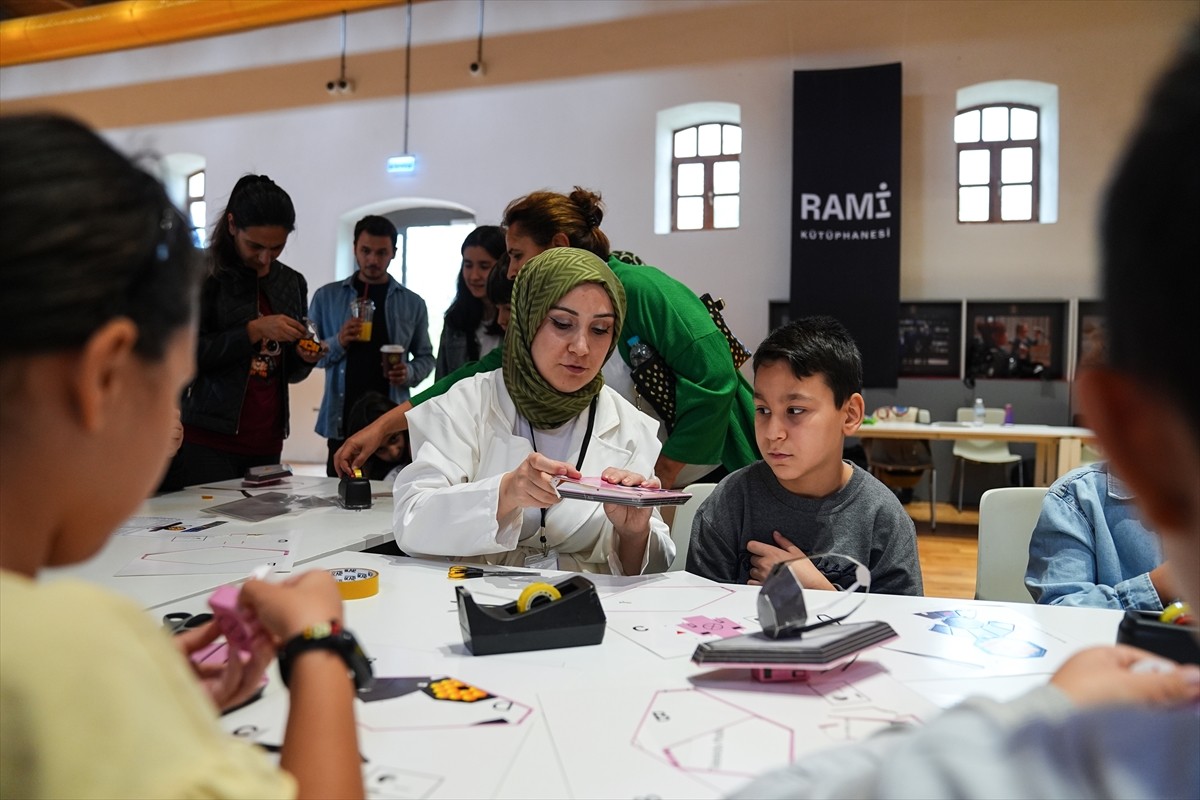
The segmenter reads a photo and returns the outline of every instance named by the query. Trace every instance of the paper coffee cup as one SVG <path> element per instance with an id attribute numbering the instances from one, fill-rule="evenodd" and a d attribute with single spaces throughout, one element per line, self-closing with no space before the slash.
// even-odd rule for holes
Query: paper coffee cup
<path id="1" fill-rule="evenodd" d="M 385 371 L 398 364 L 404 361 L 405 347 L 397 344 L 385 344 L 380 347 L 380 350 Z"/>

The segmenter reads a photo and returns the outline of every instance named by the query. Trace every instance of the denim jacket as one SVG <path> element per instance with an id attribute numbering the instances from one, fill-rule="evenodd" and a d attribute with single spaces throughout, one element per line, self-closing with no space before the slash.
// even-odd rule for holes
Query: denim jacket
<path id="1" fill-rule="evenodd" d="M 326 438 L 341 438 L 345 436 L 343 413 L 346 378 L 346 352 L 336 337 L 349 316 L 351 300 L 356 296 L 352 276 L 342 281 L 330 283 L 317 290 L 310 304 L 309 315 L 316 327 L 320 340 L 329 346 L 328 353 L 316 364 L 325 370 L 325 388 L 315 428 L 317 433 Z M 409 358 L 408 387 L 390 387 L 390 399 L 398 404 L 409 400 L 408 388 L 421 382 L 434 368 L 433 347 L 429 336 L 427 308 L 422 298 L 390 277 L 384 305 L 388 337 L 391 343 L 403 345 Z"/>
<path id="2" fill-rule="evenodd" d="M 1162 603 L 1147 574 L 1164 561 L 1157 537 L 1141 524 L 1132 493 L 1124 483 L 1109 473 L 1107 462 L 1098 462 L 1073 470 L 1057 480 L 1048 491 L 1032 536 L 1025 584 L 1037 603 L 1127 609 L 1162 610 Z"/>

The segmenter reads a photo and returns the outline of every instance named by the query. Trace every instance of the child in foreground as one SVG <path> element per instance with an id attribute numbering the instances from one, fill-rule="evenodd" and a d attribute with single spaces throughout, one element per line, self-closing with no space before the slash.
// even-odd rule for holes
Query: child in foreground
<path id="1" fill-rule="evenodd" d="M 60 116 L 0 117 L 0 213 L 5 221 L 0 231 L 0 310 L 9 328 L 0 340 L 0 697 L 0 797 L 362 797 L 363 789 L 353 710 L 354 688 L 342 656 L 322 643 L 290 659 L 290 711 L 278 769 L 259 749 L 222 732 L 216 714 L 250 699 L 278 648 L 300 636 L 322 641 L 342 625 L 342 600 L 330 574 L 312 571 L 277 584 L 251 580 L 241 590 L 239 604 L 261 627 L 246 658 L 202 670 L 187 657 L 218 638 L 214 622 L 172 639 L 134 603 L 101 589 L 71 580 L 37 583 L 41 568 L 79 563 L 95 554 L 161 479 L 174 447 L 171 437 L 179 394 L 194 373 L 197 276 L 189 226 L 157 183 L 83 126 Z"/>
<path id="2" fill-rule="evenodd" d="M 797 562 L 798 578 L 807 589 L 834 589 L 853 579 L 843 559 L 819 559 L 822 554 L 848 555 L 870 568 L 872 592 L 922 595 L 922 582 L 913 522 L 893 493 L 873 476 L 842 458 L 844 439 L 857 431 L 864 416 L 861 355 L 847 329 L 830 317 L 807 317 L 779 328 L 760 344 L 753 358 L 756 441 L 764 458 L 724 478 L 700 508 L 694 520 L 686 570 L 722 582 L 760 584 L 774 564 L 808 555 L 815 558 Z"/>

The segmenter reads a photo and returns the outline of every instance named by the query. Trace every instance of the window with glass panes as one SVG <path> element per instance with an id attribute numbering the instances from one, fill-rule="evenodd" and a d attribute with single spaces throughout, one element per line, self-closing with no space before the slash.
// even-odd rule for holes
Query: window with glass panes
<path id="1" fill-rule="evenodd" d="M 185 211 L 192 227 L 194 244 L 200 248 L 207 246 L 205 187 L 205 170 L 199 170 L 187 176 L 187 194 Z"/>
<path id="2" fill-rule="evenodd" d="M 1039 111 L 1037 107 L 1017 104 L 989 104 L 960 110 L 955 118 L 954 131 L 958 161 L 958 221 L 962 223 L 1011 222 L 1038 221 L 1039 174 L 1040 168 Z"/>
<path id="3" fill-rule="evenodd" d="M 740 222 L 740 175 L 741 127 L 735 124 L 706 123 L 675 130 L 673 135 L 672 184 L 672 231 L 738 228 Z"/>

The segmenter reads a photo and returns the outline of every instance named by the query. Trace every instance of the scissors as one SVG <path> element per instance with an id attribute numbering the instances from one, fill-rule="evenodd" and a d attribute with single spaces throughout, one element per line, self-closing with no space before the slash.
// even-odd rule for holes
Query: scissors
<path id="1" fill-rule="evenodd" d="M 173 635 L 204 625 L 213 619 L 213 615 L 207 612 L 196 614 L 184 612 L 171 612 L 164 615 L 162 619 L 163 626 Z"/>
<path id="2" fill-rule="evenodd" d="M 535 573 L 515 572 L 506 570 L 498 571 L 492 571 L 486 570 L 476 567 L 471 567 L 460 565 L 450 566 L 448 573 L 448 578 L 454 580 L 459 580 L 490 576 L 540 576 L 540 573 Z"/>

